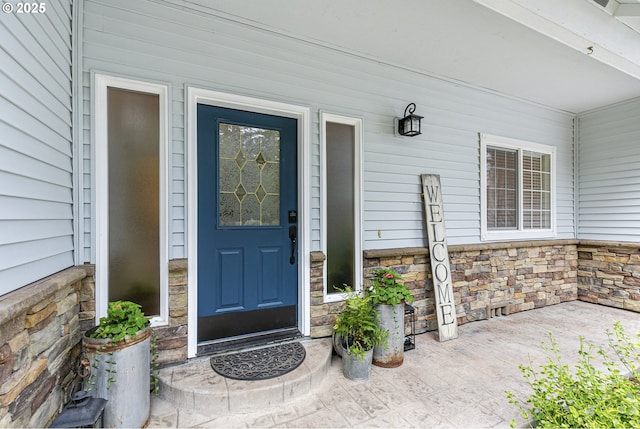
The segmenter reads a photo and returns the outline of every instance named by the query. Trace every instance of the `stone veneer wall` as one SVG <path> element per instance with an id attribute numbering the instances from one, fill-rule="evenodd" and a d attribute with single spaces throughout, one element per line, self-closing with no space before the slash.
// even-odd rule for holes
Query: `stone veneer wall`
<path id="1" fill-rule="evenodd" d="M 577 240 L 554 240 L 550 241 L 533 241 L 449 246 L 449 252 L 458 323 L 462 324 L 491 317 L 491 308 L 505 306 L 509 314 L 577 299 Z M 369 286 L 374 271 L 380 268 L 393 268 L 400 274 L 415 298 L 413 305 L 416 312 L 416 333 L 437 330 L 437 320 L 428 248 L 401 248 L 364 251 L 364 267 L 365 287 Z M 312 337 L 331 335 L 331 327 L 342 303 L 324 303 L 322 297 L 322 270 L 324 258 L 312 256 L 312 289 L 311 293 Z"/>
<path id="2" fill-rule="evenodd" d="M 592 241 L 580 241 L 578 248 L 579 265 L 578 270 L 578 295 L 580 300 L 598 304 L 640 312 L 640 244 L 636 243 Z"/>
<path id="3" fill-rule="evenodd" d="M 331 336 L 333 332 L 333 325 L 336 315 L 340 313 L 344 305 L 342 301 L 338 302 L 324 302 L 324 267 L 325 255 L 319 251 L 315 251 L 310 254 L 311 261 L 310 308 L 310 337 L 315 338 L 319 338 Z"/>
<path id="4" fill-rule="evenodd" d="M 561 240 L 499 243 L 449 247 L 455 301 L 459 324 L 487 318 L 487 306 L 506 304 L 511 313 L 577 299 L 640 312 L 640 244 Z M 0 297 L 0 427 L 43 427 L 49 425 L 67 401 L 69 394 L 79 386 L 77 370 L 81 352 L 80 341 L 82 333 L 95 325 L 95 278 L 93 265 L 73 267 Z M 414 294 L 418 333 L 437 329 L 435 305 L 428 250 L 424 248 L 402 248 L 364 251 L 365 287 L 370 283 L 373 272 L 378 268 L 389 267 L 398 271 Z M 187 261 L 182 259 L 169 262 L 169 325 L 155 329 L 161 364 L 186 361 L 187 352 Z M 325 303 L 323 297 L 324 256 L 322 252 L 311 252 L 311 338 L 331 336 L 333 321 L 342 308 L 343 302 Z"/>
<path id="5" fill-rule="evenodd" d="M 153 328 L 156 339 L 158 354 L 157 362 L 160 366 L 187 360 L 187 317 L 188 311 L 187 302 L 188 290 L 187 259 L 178 259 L 169 261 L 169 316 L 168 325 Z M 80 329 L 83 333 L 95 326 L 95 281 L 94 268 L 91 264 L 85 267 L 89 276 L 84 280 L 85 286 L 81 295 Z"/>
<path id="6" fill-rule="evenodd" d="M 485 304 L 490 305 L 506 301 L 509 305 L 508 312 L 513 313 L 543 307 L 577 299 L 577 240 L 555 240 L 551 241 L 536 241 L 465 246 L 457 246 L 452 261 L 452 267 L 455 291 L 460 294 L 465 315 L 461 323 L 487 318 Z"/>
<path id="7" fill-rule="evenodd" d="M 0 297 L 0 427 L 45 427 L 51 424 L 77 385 L 77 371 L 80 354 L 81 325 L 80 318 L 81 296 L 86 293 L 86 279 L 88 274 L 84 267 L 73 267 Z"/>
<path id="8" fill-rule="evenodd" d="M 0 297 L 0 427 L 45 427 L 51 424 L 73 392 L 81 387 L 81 380 L 78 375 L 78 366 L 81 356 L 81 335 L 95 325 L 95 267 L 91 265 L 73 267 Z M 154 328 L 159 354 L 158 361 L 160 365 L 187 360 L 187 260 L 175 260 L 169 262 L 169 325 Z"/>
<path id="9" fill-rule="evenodd" d="M 154 328 L 157 344 L 159 356 L 157 362 L 161 366 L 166 364 L 179 362 L 187 360 L 187 333 L 188 303 L 187 299 L 188 293 L 188 284 L 187 259 L 169 260 L 169 322 L 167 326 Z"/>

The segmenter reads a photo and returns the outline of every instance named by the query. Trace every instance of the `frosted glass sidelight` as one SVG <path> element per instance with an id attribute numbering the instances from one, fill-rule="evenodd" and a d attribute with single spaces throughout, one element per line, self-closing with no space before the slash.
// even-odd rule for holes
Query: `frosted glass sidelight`
<path id="1" fill-rule="evenodd" d="M 355 274 L 354 270 L 355 258 L 355 148 L 355 128 L 351 125 L 327 122 L 326 127 L 326 158 L 327 240 L 327 293 L 335 293 L 346 284 L 355 288 Z"/>
<path id="2" fill-rule="evenodd" d="M 109 87 L 108 95 L 109 235 L 109 301 L 129 300 L 141 304 L 146 316 L 160 315 L 159 184 L 159 141 L 160 135 L 159 96 Z"/>

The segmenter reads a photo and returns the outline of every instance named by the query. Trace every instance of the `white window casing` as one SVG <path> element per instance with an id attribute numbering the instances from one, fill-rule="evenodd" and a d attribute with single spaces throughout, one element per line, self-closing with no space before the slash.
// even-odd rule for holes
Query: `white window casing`
<path id="1" fill-rule="evenodd" d="M 481 179 L 480 183 L 481 205 L 481 241 L 497 241 L 535 239 L 550 239 L 556 237 L 556 226 L 557 222 L 556 211 L 556 149 L 552 146 L 521 140 L 480 133 L 480 173 Z M 515 224 L 510 228 L 502 228 L 492 227 L 491 223 L 488 218 L 488 211 L 490 207 L 487 192 L 488 183 L 487 172 L 488 165 L 487 158 L 487 152 L 496 149 L 515 154 L 515 189 L 516 193 L 515 202 Z M 524 198 L 525 190 L 525 185 L 532 186 L 523 176 L 523 172 L 525 164 L 524 159 L 529 161 L 539 155 L 544 159 L 548 155 L 550 176 L 549 191 L 539 189 L 543 193 L 550 193 L 550 208 L 543 210 L 540 216 L 550 214 L 550 220 L 547 227 L 535 226 L 526 222 L 531 216 L 525 217 L 526 211 L 530 214 L 535 211 L 529 208 L 525 210 Z"/>
<path id="2" fill-rule="evenodd" d="M 352 117 L 320 112 L 320 127 L 321 137 L 320 141 L 321 197 L 321 249 L 327 257 L 327 207 L 327 135 L 326 131 L 327 123 L 334 123 L 352 126 L 354 130 L 354 175 L 353 179 L 354 191 L 354 279 L 353 290 L 361 291 L 363 286 L 362 241 L 362 218 L 363 162 L 362 149 L 363 123 L 362 119 Z M 346 299 L 346 295 L 342 293 L 328 293 L 327 274 L 327 262 L 325 261 L 323 294 L 325 302 L 334 302 Z"/>
<path id="3" fill-rule="evenodd" d="M 96 216 L 96 323 L 106 314 L 108 305 L 109 265 L 109 225 L 108 194 L 109 190 L 108 171 L 108 120 L 107 91 L 109 87 L 158 95 L 159 99 L 159 220 L 160 296 L 160 314 L 151 319 L 151 326 L 167 325 L 169 320 L 168 271 L 168 233 L 169 205 L 168 199 L 169 143 L 169 120 L 168 85 L 159 84 L 94 73 L 93 78 L 93 138 L 95 154 L 93 158 L 95 162 Z"/>

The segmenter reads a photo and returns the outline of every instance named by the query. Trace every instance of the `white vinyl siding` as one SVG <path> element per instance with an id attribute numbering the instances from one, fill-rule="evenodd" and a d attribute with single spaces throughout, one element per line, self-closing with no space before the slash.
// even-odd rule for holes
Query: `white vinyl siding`
<path id="1" fill-rule="evenodd" d="M 579 129 L 578 152 L 579 156 L 578 221 L 578 239 L 639 242 L 640 235 L 640 98 L 631 101 L 584 113 L 579 116 Z"/>
<path id="2" fill-rule="evenodd" d="M 46 12 L 41 14 L 3 14 L 0 23 L 0 36 L 2 40 L 0 82 L 0 196 L 0 296 L 73 265 L 72 162 L 71 95 L 71 1 L 46 2 Z"/>
<path id="3" fill-rule="evenodd" d="M 320 169 L 320 137 L 319 110 L 363 119 L 363 249 L 426 246 L 420 174 L 439 174 L 442 182 L 447 235 L 451 245 L 480 242 L 480 158 L 477 135 L 480 131 L 554 145 L 557 149 L 557 202 L 558 238 L 573 238 L 573 116 L 565 113 L 345 53 L 241 22 L 188 1 L 168 0 L 149 1 L 109 0 L 91 0 L 84 3 L 84 14 L 85 128 L 90 123 L 88 74 L 92 71 L 171 85 L 170 152 L 170 259 L 186 257 L 185 155 L 185 85 L 310 107 L 312 112 L 311 137 L 311 187 L 305 191 L 310 194 L 312 250 L 321 250 Z M 409 101 L 417 104 L 416 114 L 422 115 L 422 135 L 411 138 L 394 136 L 394 117 L 400 117 Z M 85 228 L 91 228 L 91 170 L 85 169 Z M 91 258 L 94 233 L 89 229 L 85 235 L 85 255 Z M 86 128 L 83 157 L 88 161 L 91 157 L 90 130 Z"/>

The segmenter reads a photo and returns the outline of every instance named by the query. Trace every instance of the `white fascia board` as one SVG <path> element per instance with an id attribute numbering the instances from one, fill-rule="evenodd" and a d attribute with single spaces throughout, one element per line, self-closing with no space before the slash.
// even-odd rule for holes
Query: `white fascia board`
<path id="1" fill-rule="evenodd" d="M 615 11 L 613 15 L 617 17 L 640 17 L 640 3 L 636 4 L 619 4 Z"/>
<path id="2" fill-rule="evenodd" d="M 473 0 L 484 6 L 540 33 L 633 77 L 640 79 L 640 42 L 640 34 L 595 5 L 583 0 Z M 626 13 L 632 13 L 632 8 Z M 620 12 L 625 13 L 625 8 Z"/>

